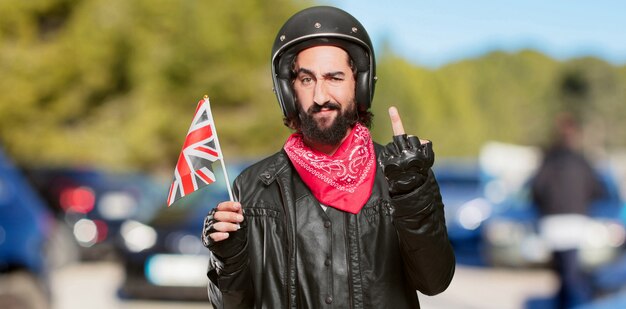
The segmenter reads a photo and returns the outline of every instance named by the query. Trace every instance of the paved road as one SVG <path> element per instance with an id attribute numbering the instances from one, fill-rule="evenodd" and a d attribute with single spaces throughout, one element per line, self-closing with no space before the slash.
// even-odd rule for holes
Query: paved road
<path id="1" fill-rule="evenodd" d="M 52 309 L 82 309 L 86 308 L 93 309 L 161 309 L 169 308 L 190 309 L 210 308 L 210 305 L 195 302 L 189 303 L 182 302 L 178 303 L 170 302 L 144 301 L 129 301 L 121 300 L 117 297 L 116 292 L 123 279 L 123 269 L 117 264 L 113 262 L 97 262 L 95 263 L 83 263 L 66 266 L 54 272 L 51 277 L 53 304 Z"/>
<path id="2" fill-rule="evenodd" d="M 483 269 L 462 267 L 458 267 L 453 282 L 447 291 L 439 295 L 431 297 L 421 296 L 422 309 L 514 309 L 523 308 L 524 301 L 531 296 L 544 296 L 554 292 L 556 279 L 547 271 L 522 271 Z M 160 309 L 171 308 L 190 309 L 209 308 L 209 304 L 177 302 L 124 301 L 117 298 L 116 293 L 117 288 L 123 277 L 122 269 L 116 264 L 112 262 L 99 262 L 77 264 L 66 266 L 54 272 L 51 277 L 54 297 L 53 309 L 80 309 L 84 308 L 97 309 Z"/>

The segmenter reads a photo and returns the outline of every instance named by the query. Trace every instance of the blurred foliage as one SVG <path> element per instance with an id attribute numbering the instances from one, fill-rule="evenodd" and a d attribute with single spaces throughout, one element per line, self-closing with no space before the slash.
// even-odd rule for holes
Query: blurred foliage
<path id="1" fill-rule="evenodd" d="M 476 59 L 469 59 L 434 70 L 428 70 L 414 66 L 386 50 L 379 65 L 375 112 L 385 118 L 387 105 L 397 105 L 402 115 L 408 114 L 413 121 L 405 121 L 405 129 L 433 140 L 438 155 L 449 156 L 477 156 L 483 142 L 490 140 L 538 146 L 543 146 L 551 141 L 554 115 L 561 111 L 569 111 L 575 114 L 584 126 L 587 150 L 601 149 L 605 151 L 626 146 L 626 125 L 619 120 L 626 118 L 626 67 L 615 67 L 595 58 L 584 58 L 559 62 L 537 52 L 527 50 L 515 53 L 494 52 Z M 382 139 L 391 134 L 391 128 L 375 128 L 375 138 Z M 376 124 L 380 126 L 380 118 Z"/>
<path id="2" fill-rule="evenodd" d="M 282 124 L 281 113 L 272 90 L 269 62 L 271 46 L 277 30 L 290 15 L 312 2 L 280 0 L 262 1 L 242 0 L 232 4 L 227 1 L 178 0 L 31 0 L 29 1 L 0 1 L 0 144 L 22 164 L 51 165 L 85 164 L 110 168 L 171 169 L 175 163 L 197 103 L 205 93 L 210 96 L 217 128 L 226 158 L 255 157 L 272 153 L 279 149 L 290 132 Z M 619 120 L 626 118 L 626 68 L 612 66 L 598 59 L 588 58 L 559 62 L 533 51 L 524 51 L 512 54 L 497 52 L 430 70 L 415 65 L 385 49 L 378 57 L 378 80 L 373 110 L 375 114 L 373 133 L 377 142 L 386 143 L 392 135 L 385 109 L 392 104 L 399 107 L 407 131 L 433 140 L 439 156 L 475 156 L 483 141 L 492 140 L 529 144 L 545 143 L 549 135 L 551 117 L 557 110 L 574 109 L 587 124 L 590 139 L 599 146 L 622 147 L 626 141 L 626 124 Z"/>
<path id="3" fill-rule="evenodd" d="M 220 136 L 229 145 L 223 148 L 227 156 L 248 155 L 260 149 L 280 147 L 282 137 L 277 139 L 277 132 L 286 136 L 272 89 L 269 67 L 269 54 L 276 31 L 288 17 L 306 3 L 283 0 L 262 1 L 242 0 L 235 4 L 228 1 L 181 0 L 33 0 L 33 1 L 0 1 L 0 139 L 5 148 L 20 161 L 38 164 L 86 164 L 110 167 L 171 168 L 175 163 L 198 101 L 206 94 L 210 96 Z"/>

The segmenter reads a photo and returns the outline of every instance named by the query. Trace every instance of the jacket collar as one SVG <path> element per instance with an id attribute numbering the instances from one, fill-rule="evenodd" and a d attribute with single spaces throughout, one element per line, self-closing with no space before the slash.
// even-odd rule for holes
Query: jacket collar
<path id="1" fill-rule="evenodd" d="M 274 181 L 277 175 L 283 171 L 283 170 L 289 166 L 290 162 L 285 152 L 281 149 L 277 154 L 273 156 L 273 160 L 272 161 L 263 172 L 261 172 L 258 176 L 262 182 L 266 185 L 268 185 Z"/>

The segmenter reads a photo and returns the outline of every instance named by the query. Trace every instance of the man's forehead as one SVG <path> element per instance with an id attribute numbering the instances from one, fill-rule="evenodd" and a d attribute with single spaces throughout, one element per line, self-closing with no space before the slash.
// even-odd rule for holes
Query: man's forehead
<path id="1" fill-rule="evenodd" d="M 310 65 L 332 66 L 338 68 L 338 66 L 344 66 L 349 70 L 349 54 L 342 48 L 330 45 L 321 45 L 308 48 L 303 50 L 298 53 L 295 59 L 295 67 L 298 68 L 306 67 Z M 314 68 L 306 68 L 310 70 Z"/>

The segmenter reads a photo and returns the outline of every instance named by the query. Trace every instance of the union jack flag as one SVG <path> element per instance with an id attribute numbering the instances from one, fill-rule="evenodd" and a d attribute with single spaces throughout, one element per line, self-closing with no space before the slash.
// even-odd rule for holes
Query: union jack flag
<path id="1" fill-rule="evenodd" d="M 179 199 L 203 187 L 216 181 L 211 164 L 217 160 L 223 160 L 210 107 L 209 99 L 205 95 L 204 99 L 199 101 L 190 127 L 176 165 L 173 182 L 170 187 L 167 203 L 168 207 Z"/>

